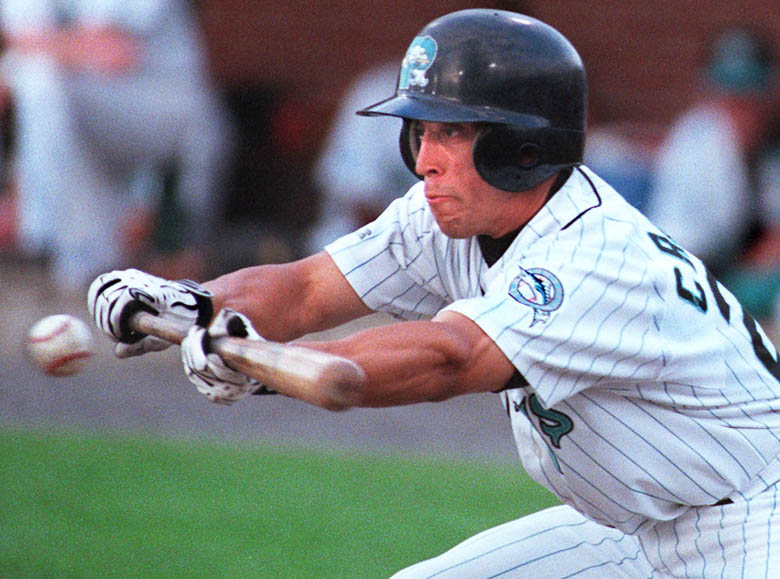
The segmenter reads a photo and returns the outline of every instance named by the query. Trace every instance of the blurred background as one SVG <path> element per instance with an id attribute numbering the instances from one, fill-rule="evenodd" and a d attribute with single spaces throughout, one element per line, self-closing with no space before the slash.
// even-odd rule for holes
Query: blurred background
<path id="1" fill-rule="evenodd" d="M 716 247 L 695 249 L 717 271 L 771 332 L 777 327 L 780 283 L 780 105 L 774 71 L 780 44 L 780 15 L 776 0 L 731 1 L 543 0 L 484 2 L 194 0 L 186 3 L 193 46 L 176 45 L 171 55 L 198 48 L 181 62 L 203 61 L 204 71 L 158 64 L 143 86 L 168 88 L 120 124 L 87 83 L 93 69 L 112 70 L 99 79 L 111 105 L 144 93 L 127 85 L 105 87 L 105 77 L 144 67 L 133 42 L 166 37 L 172 29 L 168 17 L 129 18 L 133 2 L 0 1 L 6 21 L 0 83 L 0 307 L 0 422 L 6 437 L 0 456 L 0 468 L 7 464 L 0 525 L 23 512 L 22 523 L 0 541 L 0 558 L 18 562 L 18 567 L 0 567 L 9 576 L 73 576 L 41 552 L 25 559 L 25 548 L 49 531 L 29 532 L 21 528 L 40 517 L 43 502 L 22 503 L 23 483 L 8 474 L 18 469 L 47 498 L 57 485 L 23 458 L 41 442 L 15 432 L 60 428 L 127 434 L 140 431 L 164 439 L 216 439 L 222 441 L 443 456 L 448 461 L 486 461 L 515 464 L 515 449 L 499 401 L 491 396 L 468 397 L 440 404 L 333 414 L 284 399 L 254 400 L 227 409 L 206 404 L 184 379 L 174 350 L 138 362 L 113 360 L 107 340 L 96 339 L 96 358 L 84 374 L 63 380 L 43 376 L 26 360 L 23 343 L 28 326 L 45 314 L 72 313 L 86 319 L 86 284 L 105 268 L 135 266 L 168 277 L 204 279 L 244 266 L 300 258 L 337 236 L 368 221 L 412 182 L 397 152 L 397 123 L 355 117 L 353 111 L 392 94 L 395 72 L 410 40 L 430 19 L 461 8 L 488 7 L 524 12 L 557 27 L 579 50 L 589 76 L 590 121 L 586 160 L 637 208 L 665 222 L 663 228 L 699 229 Z M 115 27 L 110 17 L 120 13 L 118 29 L 138 32 L 123 44 L 123 63 L 96 60 L 117 38 L 104 35 L 65 57 L 65 43 L 43 58 L 45 41 L 22 39 L 26 14 L 14 21 L 9 14 L 35 5 L 49 41 L 51 27 L 70 29 L 84 15 L 88 26 Z M 473 525 L 419 553 L 409 552 L 402 533 L 370 572 L 353 571 L 352 576 L 381 576 L 501 520 L 508 497 L 492 497 L 499 511 L 489 521 L 464 507 L 463 520 Z M 678 136 L 704 111 L 730 111 L 721 117 L 745 120 L 745 130 L 713 113 L 690 141 L 712 143 L 727 134 L 741 135 L 717 149 L 675 151 Z M 713 48 L 713 38 L 733 26 L 757 32 L 770 48 L 765 59 L 737 36 Z M 679 184 L 660 187 L 663 158 L 671 157 L 670 176 L 688 175 L 703 186 L 704 201 Z M 158 126 L 150 144 L 116 162 L 111 156 L 130 143 L 134 128 Z M 88 151 L 73 160 L 78 169 L 56 169 L 45 186 L 42 175 L 88 139 Z M 691 201 L 672 216 L 656 208 L 663 193 Z M 201 572 L 240 576 L 255 564 L 244 560 L 241 567 L 201 568 Z M 97 6 L 94 12 L 67 14 L 48 9 L 57 4 Z M 707 216 L 711 207 L 722 207 L 733 219 L 734 234 L 721 227 L 723 216 Z M 199 180 L 184 161 L 191 161 L 214 186 L 195 194 Z M 59 145 L 48 150 L 28 134 L 27 123 L 42 125 L 42 142 Z M 75 85 L 49 65 L 64 62 L 79 76 Z M 112 243 L 110 253 L 88 258 L 76 252 Z M 282 576 L 295 557 L 281 553 L 275 576 Z M 453 527 L 444 505 L 437 510 L 442 530 Z M 182 113 L 182 124 L 160 122 L 180 117 L 177 103 L 198 102 Z M 66 480 L 83 478 L 84 464 L 76 462 Z M 98 452 L 98 459 L 111 466 L 116 448 Z M 205 536 L 236 533 L 235 528 L 210 527 Z M 105 185 L 92 191 L 79 171 Z M 105 117 L 110 138 L 102 134 L 94 119 Z M 723 78 L 711 65 L 716 55 L 728 74 Z M 155 558 L 144 570 L 157 574 L 163 563 Z M 49 461 L 76 451 L 53 448 Z M 733 157 L 735 165 L 711 166 L 707 163 Z M 310 576 L 347 576 L 343 568 Z M 125 561 L 133 561 L 147 545 L 130 551 Z M 86 95 L 72 111 L 67 98 Z M 414 518 L 414 510 L 394 513 L 400 519 Z M 346 561 L 360 558 L 358 543 Z M 67 550 L 79 560 L 79 543 Z M 92 206 L 106 203 L 98 217 Z M 186 576 L 198 575 L 183 562 Z M 517 508 L 534 509 L 545 500 Z M 203 90 L 190 98 L 189 87 Z"/>
<path id="2" fill-rule="evenodd" d="M 147 260 L 150 242 L 159 257 L 188 243 L 182 237 L 175 202 L 164 196 L 151 212 L 163 222 L 137 220 L 126 227 L 124 262 L 206 277 L 250 263 L 295 258 L 315 250 L 343 228 L 312 233 L 334 209 L 329 203 L 335 170 L 323 178 L 322 164 L 343 105 L 371 105 L 377 94 L 391 94 L 393 87 L 386 77 L 381 91 L 349 93 L 362 76 L 384 64 L 396 68 L 410 39 L 430 19 L 453 10 L 474 7 L 491 7 L 525 12 L 557 27 L 576 45 L 588 70 L 590 93 L 590 162 L 618 181 L 625 196 L 644 209 L 653 155 L 673 121 L 699 98 L 709 42 L 716 32 L 732 24 L 759 28 L 776 50 L 780 36 L 780 13 L 770 0 L 751 0 L 741 3 L 713 0 L 692 6 L 685 2 L 602 1 L 598 2 L 511 0 L 482 3 L 453 1 L 415 2 L 271 2 L 244 0 L 190 0 L 201 36 L 203 55 L 214 87 L 234 130 L 223 141 L 229 153 L 213 203 L 208 209 L 215 235 L 208 244 L 214 250 L 194 268 L 194 260 Z M 19 208 L 13 201 L 21 185 L 14 166 L 19 135 L 15 135 L 14 116 L 19 104 L 6 84 L 2 101 L 3 190 L 0 194 L 0 257 L 52 257 L 44 250 L 26 248 L 18 233 Z M 364 222 L 382 207 L 364 209 L 356 219 Z M 352 179 L 359 181 L 370 169 L 358 170 L 352 165 Z M 385 158 L 388 164 L 401 163 L 395 158 Z M 377 120 L 361 119 L 367 125 Z M 186 197 L 177 203 L 188 205 Z"/>

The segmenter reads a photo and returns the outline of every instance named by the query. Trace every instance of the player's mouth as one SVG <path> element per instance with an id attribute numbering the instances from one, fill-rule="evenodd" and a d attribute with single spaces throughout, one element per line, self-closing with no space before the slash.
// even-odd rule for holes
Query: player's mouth
<path id="1" fill-rule="evenodd" d="M 453 198 L 449 196 L 443 195 L 436 195 L 432 196 L 426 196 L 426 200 L 428 204 L 433 206 L 441 204 L 452 200 Z"/>
<path id="2" fill-rule="evenodd" d="M 440 222 L 442 220 L 451 218 L 457 211 L 456 199 L 453 197 L 445 195 L 436 195 L 432 196 L 426 196 L 426 200 L 429 208 L 436 220 Z"/>
<path id="3" fill-rule="evenodd" d="M 440 206 L 446 203 L 452 202 L 456 200 L 453 196 L 443 192 L 434 190 L 432 187 L 425 187 L 425 197 L 427 202 L 432 208 Z"/>

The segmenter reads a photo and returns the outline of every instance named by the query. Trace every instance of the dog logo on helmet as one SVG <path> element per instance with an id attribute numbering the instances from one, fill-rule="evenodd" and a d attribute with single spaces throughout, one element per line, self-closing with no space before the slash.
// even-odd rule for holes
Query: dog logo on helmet
<path id="1" fill-rule="evenodd" d="M 563 288 L 561 282 L 552 272 L 539 268 L 533 268 L 525 269 L 521 267 L 521 273 L 510 282 L 509 295 L 518 302 L 532 308 L 534 315 L 531 327 L 537 323 L 543 323 L 547 321 L 551 313 L 561 306 L 563 299 Z"/>
<path id="2" fill-rule="evenodd" d="M 410 45 L 402 62 L 398 89 L 403 90 L 407 89 L 411 86 L 425 87 L 429 82 L 425 75 L 435 60 L 438 48 L 436 41 L 431 36 L 421 36 L 415 38 Z"/>

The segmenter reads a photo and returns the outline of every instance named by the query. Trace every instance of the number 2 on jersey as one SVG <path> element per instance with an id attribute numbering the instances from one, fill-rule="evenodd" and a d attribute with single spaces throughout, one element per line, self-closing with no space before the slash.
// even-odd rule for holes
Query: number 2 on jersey
<path id="1" fill-rule="evenodd" d="M 740 307 L 742 311 L 742 321 L 750 337 L 755 354 L 764 367 L 778 380 L 780 380 L 780 365 L 764 342 L 760 332 L 758 323 L 744 308 Z M 708 306 L 705 292 L 701 284 L 694 279 L 688 281 L 679 267 L 674 268 L 678 296 L 692 305 L 705 314 Z M 680 260 L 693 268 L 693 263 L 686 251 L 669 238 L 652 232 L 647 233 L 659 250 Z M 721 315 L 727 323 L 731 324 L 732 318 L 731 307 L 724 297 L 719 283 L 708 269 L 706 275 L 706 281 L 714 297 L 715 302 Z"/>

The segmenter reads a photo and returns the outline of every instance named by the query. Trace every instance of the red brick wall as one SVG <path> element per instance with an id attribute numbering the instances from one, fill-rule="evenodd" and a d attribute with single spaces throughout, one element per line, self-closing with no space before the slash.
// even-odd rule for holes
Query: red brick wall
<path id="1" fill-rule="evenodd" d="M 703 43 L 707 37 L 722 26 L 737 22 L 758 26 L 774 37 L 775 49 L 780 53 L 780 4 L 775 0 L 711 0 L 705 1 L 683 0 L 646 0 L 552 1 L 537 0 L 530 2 L 535 16 L 558 28 L 576 45 L 582 56 L 589 74 L 592 101 L 618 119 L 666 123 L 696 95 L 697 67 L 703 55 Z"/>
<path id="2" fill-rule="evenodd" d="M 465 3 L 454 0 L 421 3 L 408 0 L 380 2 L 353 1 L 321 2 L 310 0 L 199 0 L 203 28 L 211 53 L 212 68 L 219 82 L 228 89 L 244 85 L 259 85 L 275 87 L 295 97 L 308 111 L 309 150 L 300 152 L 303 156 L 315 154 L 346 86 L 363 69 L 375 63 L 394 57 L 402 57 L 409 42 L 424 23 L 442 14 L 461 8 Z"/>
<path id="3" fill-rule="evenodd" d="M 232 83 L 257 79 L 270 80 L 308 92 L 330 91 L 340 89 L 363 67 L 396 54 L 403 55 L 407 44 L 425 22 L 441 14 L 458 8 L 462 3 L 454 0 L 422 3 L 404 0 L 376 3 L 362 1 L 320 2 L 309 0 L 260 1 L 244 0 L 201 0 L 201 11 L 206 32 L 213 54 L 215 70 L 222 81 Z"/>
<path id="4" fill-rule="evenodd" d="M 319 2 L 312 0 L 199 0 L 215 73 L 221 83 L 230 86 L 255 82 L 270 83 L 291 89 L 318 108 L 316 135 L 320 134 L 346 85 L 365 65 L 396 55 L 401 55 L 414 34 L 430 19 L 456 9 L 492 4 L 446 0 L 423 2 L 400 0 L 376 2 L 350 0 Z M 696 70 L 702 39 L 715 28 L 737 20 L 762 25 L 774 33 L 776 43 L 780 37 L 780 11 L 777 0 L 543 0 L 507 1 L 491 3 L 521 10 L 550 23 L 569 37 L 581 53 L 589 73 L 591 100 L 601 114 L 613 119 L 663 124 L 670 120 L 693 96 L 696 84 Z"/>

